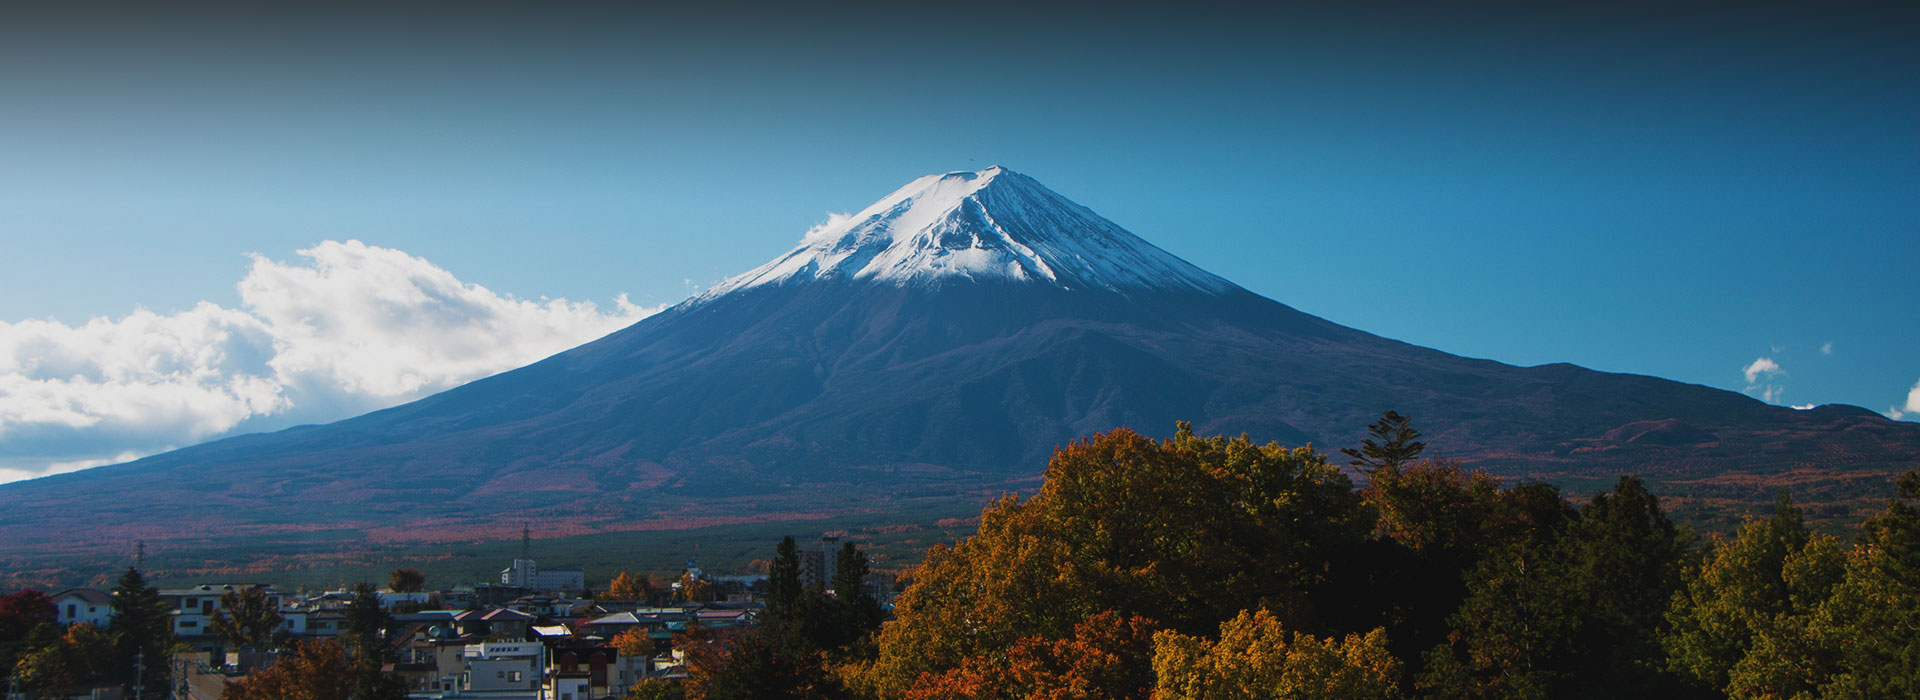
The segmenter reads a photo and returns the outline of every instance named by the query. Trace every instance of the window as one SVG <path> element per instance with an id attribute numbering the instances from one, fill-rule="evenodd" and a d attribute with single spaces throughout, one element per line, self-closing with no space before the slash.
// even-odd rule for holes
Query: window
<path id="1" fill-rule="evenodd" d="M 507 680 L 510 682 L 518 682 L 522 680 L 522 672 L 518 671 L 510 671 L 507 675 Z"/>
<path id="2" fill-rule="evenodd" d="M 179 626 L 183 629 L 192 629 L 198 627 L 198 622 L 193 620 L 185 620 L 180 622 Z"/>
<path id="3" fill-rule="evenodd" d="M 70 619 L 76 617 L 77 604 L 68 603 L 66 607 L 66 617 Z"/>

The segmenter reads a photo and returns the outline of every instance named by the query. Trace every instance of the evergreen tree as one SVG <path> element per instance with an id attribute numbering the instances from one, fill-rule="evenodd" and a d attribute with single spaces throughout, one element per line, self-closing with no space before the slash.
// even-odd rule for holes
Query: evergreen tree
<path id="1" fill-rule="evenodd" d="M 156 587 L 149 585 L 137 568 L 130 567 L 119 579 L 113 590 L 111 628 L 114 650 L 113 679 L 130 686 L 136 681 L 136 662 L 143 664 L 145 669 L 138 679 L 145 689 L 165 688 L 171 685 L 171 665 L 167 662 L 174 643 L 169 612 Z"/>
<path id="2" fill-rule="evenodd" d="M 346 609 L 346 642 L 349 655 L 361 659 L 373 659 L 376 663 L 384 654 L 384 629 L 391 622 L 388 614 L 382 609 L 377 593 L 371 584 L 362 581 L 354 586 L 352 596 Z"/>
<path id="3" fill-rule="evenodd" d="M 800 581 L 800 563 L 797 546 L 792 536 L 786 536 L 777 547 L 775 560 L 770 564 L 767 588 L 766 613 L 771 621 L 794 622 L 798 620 L 804 591 Z"/>
<path id="4" fill-rule="evenodd" d="M 1368 427 L 1368 438 L 1364 439 L 1359 449 L 1346 448 L 1341 451 L 1352 459 L 1349 464 L 1359 468 L 1364 472 L 1393 471 L 1413 463 L 1425 449 L 1425 443 L 1417 441 L 1422 435 L 1411 427 L 1410 419 L 1390 409 L 1381 419 Z"/>
<path id="5" fill-rule="evenodd" d="M 834 598 L 832 608 L 834 618 L 828 627 L 825 647 L 844 648 L 877 631 L 884 617 L 884 613 L 872 596 L 865 591 L 865 583 L 870 571 L 867 555 L 850 542 L 845 542 L 836 556 L 836 568 L 833 583 Z"/>

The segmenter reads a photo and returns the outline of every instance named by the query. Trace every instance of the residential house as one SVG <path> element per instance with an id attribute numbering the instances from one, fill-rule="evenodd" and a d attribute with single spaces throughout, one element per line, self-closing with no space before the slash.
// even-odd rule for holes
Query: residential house
<path id="1" fill-rule="evenodd" d="M 105 592 L 89 588 L 74 588 L 58 592 L 50 597 L 56 608 L 58 623 L 63 626 L 83 623 L 102 628 L 108 628 L 112 614 L 112 596 Z"/>

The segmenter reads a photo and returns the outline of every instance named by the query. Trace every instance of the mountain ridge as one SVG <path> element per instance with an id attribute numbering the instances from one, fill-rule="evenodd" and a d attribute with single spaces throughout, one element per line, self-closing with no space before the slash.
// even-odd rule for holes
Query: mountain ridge
<path id="1" fill-rule="evenodd" d="M 1387 408 L 1413 415 L 1436 456 L 1460 458 L 1496 474 L 1567 481 L 1641 472 L 1691 498 L 1751 498 L 1749 481 L 1810 469 L 1843 481 L 1880 477 L 1920 456 L 1920 427 L 1837 406 L 1796 412 L 1731 392 L 1641 375 L 1604 373 L 1562 363 L 1520 367 L 1428 349 L 1336 324 L 1210 276 L 1144 274 L 1192 266 L 1010 171 L 923 177 L 731 283 L 582 346 L 424 399 L 326 425 L 231 438 L 115 466 L 0 486 L 0 553 L 107 546 L 130 537 L 215 539 L 239 529 L 292 537 L 319 530 L 395 539 L 497 535 L 504 518 L 585 532 L 891 508 L 906 501 L 978 498 L 1031 486 L 1055 446 L 1121 425 L 1162 436 L 1184 419 L 1198 430 L 1332 449 L 1351 444 Z M 942 265 L 931 250 L 976 250 L 999 234 L 1032 250 L 1144 258 L 1143 265 L 1075 265 L 1043 259 L 1052 275 L 1018 273 L 1017 250 L 987 268 Z M 1043 204 L 992 217 L 1030 195 Z M 823 250 L 842 257 L 782 264 Z"/>

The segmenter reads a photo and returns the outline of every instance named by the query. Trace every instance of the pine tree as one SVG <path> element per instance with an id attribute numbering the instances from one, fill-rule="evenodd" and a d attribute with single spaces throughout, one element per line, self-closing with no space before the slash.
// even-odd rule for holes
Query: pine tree
<path id="1" fill-rule="evenodd" d="M 138 680 L 146 689 L 170 687 L 170 664 L 166 663 L 174 641 L 169 613 L 156 587 L 149 585 L 137 568 L 129 567 L 118 581 L 113 591 L 111 631 L 114 639 L 115 658 L 111 668 L 116 669 L 115 680 L 131 685 L 135 680 L 136 662 L 142 663 L 146 669 Z"/>
<path id="2" fill-rule="evenodd" d="M 878 630 L 885 614 L 872 596 L 867 594 L 864 585 L 870 570 L 868 557 L 851 542 L 845 542 L 836 557 L 836 569 L 833 581 L 834 601 L 832 608 L 835 619 L 831 627 L 831 646 L 844 647 Z"/>
<path id="3" fill-rule="evenodd" d="M 786 536 L 777 547 L 775 560 L 770 564 L 767 590 L 766 613 L 771 620 L 794 622 L 799 617 L 803 592 L 800 580 L 800 564 L 797 545 L 791 536 Z"/>
<path id="4" fill-rule="evenodd" d="M 1390 409 L 1381 419 L 1367 428 L 1369 437 L 1363 440 L 1360 449 L 1344 448 L 1342 453 L 1352 458 L 1349 464 L 1367 472 L 1383 470 L 1393 471 L 1414 462 L 1425 449 L 1426 444 L 1418 441 L 1422 434 L 1411 427 L 1410 419 Z"/>

